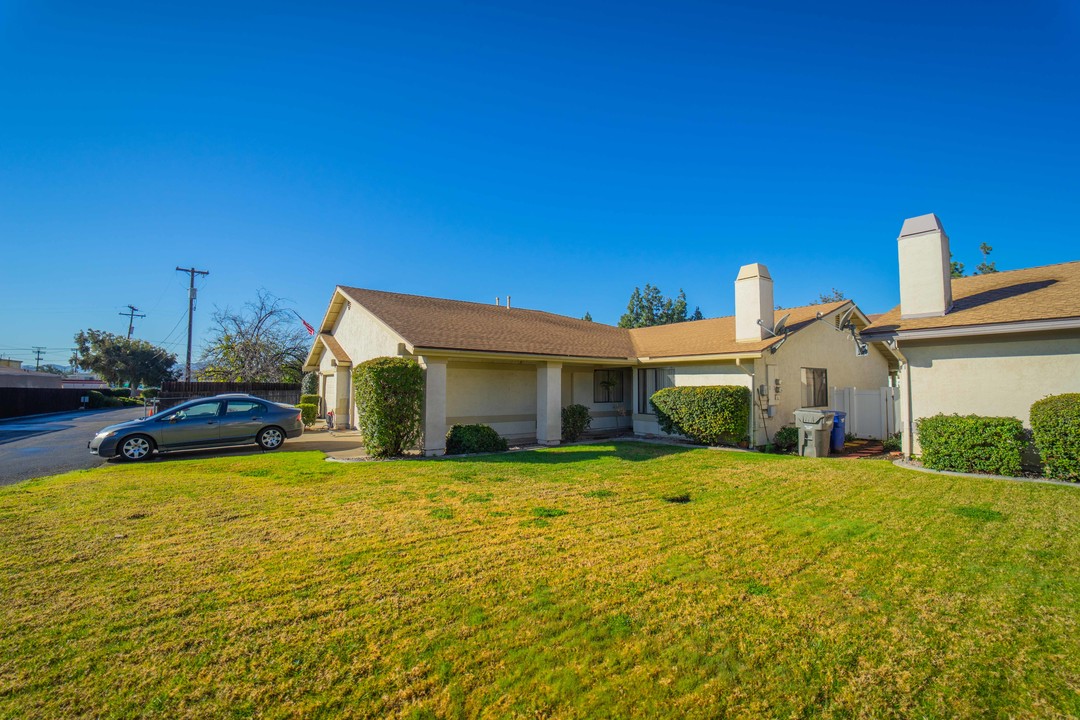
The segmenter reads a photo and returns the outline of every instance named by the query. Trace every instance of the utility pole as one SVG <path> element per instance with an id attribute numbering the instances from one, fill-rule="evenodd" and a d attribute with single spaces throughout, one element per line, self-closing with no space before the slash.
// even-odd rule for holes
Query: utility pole
<path id="1" fill-rule="evenodd" d="M 128 312 L 120 312 L 119 315 L 129 317 L 129 325 L 127 335 L 127 339 L 130 340 L 133 333 L 133 321 L 135 317 L 146 318 L 146 314 L 137 314 L 138 308 L 130 304 L 128 306 Z"/>
<path id="2" fill-rule="evenodd" d="M 39 371 L 42 358 L 46 349 L 45 347 L 36 346 L 32 348 L 32 349 L 35 354 L 35 371 Z"/>
<path id="3" fill-rule="evenodd" d="M 175 270 L 189 273 L 190 277 L 187 343 L 186 365 L 185 380 L 191 382 L 191 361 L 193 317 L 197 292 L 195 286 L 195 275 L 208 275 L 210 271 L 203 271 L 192 268 L 182 268 L 178 266 Z"/>

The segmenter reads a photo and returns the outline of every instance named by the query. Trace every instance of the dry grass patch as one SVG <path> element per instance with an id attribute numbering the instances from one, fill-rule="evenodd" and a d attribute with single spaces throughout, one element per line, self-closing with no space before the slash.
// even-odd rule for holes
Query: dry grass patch
<path id="1" fill-rule="evenodd" d="M 619 443 L 452 461 L 326 464 L 318 453 L 249 456 L 105 467 L 0 489 L 0 717 L 266 717 L 677 716 L 1077 716 L 1080 676 L 1072 659 L 1080 655 L 1080 493 L 1070 488 L 923 475 L 882 463 L 828 461 Z"/>

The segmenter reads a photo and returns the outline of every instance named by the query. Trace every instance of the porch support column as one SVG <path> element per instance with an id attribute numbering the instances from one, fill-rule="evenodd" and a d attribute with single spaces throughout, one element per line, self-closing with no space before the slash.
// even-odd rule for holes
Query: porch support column
<path id="1" fill-rule="evenodd" d="M 446 395 L 447 367 L 446 360 L 438 360 L 425 357 L 418 358 L 425 369 L 425 386 L 423 424 L 423 454 L 429 456 L 445 454 L 446 421 Z"/>
<path id="2" fill-rule="evenodd" d="M 545 362 L 538 365 L 537 372 L 537 406 L 536 435 L 538 444 L 545 445 L 558 445 L 561 441 L 561 392 L 562 362 Z"/>
<path id="3" fill-rule="evenodd" d="M 335 372 L 336 377 L 334 406 L 335 422 L 335 427 L 346 428 L 352 427 L 351 406 L 351 366 L 337 366 Z"/>

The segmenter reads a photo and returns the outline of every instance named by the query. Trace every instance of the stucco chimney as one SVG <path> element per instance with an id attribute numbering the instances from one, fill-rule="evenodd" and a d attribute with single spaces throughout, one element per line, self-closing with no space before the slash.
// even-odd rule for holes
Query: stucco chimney
<path id="1" fill-rule="evenodd" d="M 952 308 L 951 279 L 951 256 L 948 238 L 937 216 L 933 213 L 904 220 L 898 241 L 901 317 L 905 319 L 942 316 Z"/>
<path id="2" fill-rule="evenodd" d="M 757 341 L 770 337 L 765 328 L 772 329 L 774 308 L 773 299 L 773 282 L 765 265 L 758 263 L 741 266 L 735 285 L 735 335 L 737 341 Z"/>

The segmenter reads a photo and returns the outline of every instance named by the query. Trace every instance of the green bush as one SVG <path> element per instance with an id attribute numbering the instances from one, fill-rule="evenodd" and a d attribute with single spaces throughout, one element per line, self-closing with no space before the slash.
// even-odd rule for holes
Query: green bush
<path id="1" fill-rule="evenodd" d="M 735 444 L 748 438 L 750 402 L 750 390 L 743 386 L 700 386 L 696 387 L 671 387 L 658 390 L 650 399 L 662 431 L 671 434 L 680 434 L 694 441 L 710 445 L 721 444 Z"/>
<path id="2" fill-rule="evenodd" d="M 1080 482 L 1080 392 L 1046 397 L 1030 406 L 1030 419 L 1035 444 L 1043 461 L 1045 476 L 1056 479 Z"/>
<path id="3" fill-rule="evenodd" d="M 305 427 L 310 427 L 316 422 L 317 416 L 318 406 L 310 403 L 299 403 L 296 407 L 301 410 L 301 418 Z"/>
<path id="4" fill-rule="evenodd" d="M 508 443 L 491 427 L 481 424 L 473 424 L 471 425 L 452 425 L 446 436 L 446 455 L 489 452 L 500 452 L 508 449 Z"/>
<path id="5" fill-rule="evenodd" d="M 902 448 L 902 442 L 900 433 L 896 432 L 886 438 L 882 441 L 884 452 L 899 452 Z"/>
<path id="6" fill-rule="evenodd" d="M 1018 477 L 1021 472 L 1021 459 L 1027 440 L 1021 421 L 1010 417 L 988 417 L 973 415 L 938 415 L 918 419 L 915 424 L 922 452 L 921 459 L 924 465 L 933 469 L 963 472 L 978 472 Z"/>
<path id="7" fill-rule="evenodd" d="M 415 446 L 422 437 L 422 411 L 424 392 L 424 371 L 414 359 L 401 357 L 379 357 L 362 363 L 354 369 L 353 378 L 359 431 L 366 450 L 374 457 L 386 457 L 400 455 L 407 449 Z"/>
<path id="8" fill-rule="evenodd" d="M 107 398 L 101 391 L 92 390 L 88 392 L 88 407 L 91 409 L 97 409 L 107 407 Z"/>
<path id="9" fill-rule="evenodd" d="M 592 418 L 587 407 L 580 404 L 573 404 L 562 408 L 561 414 L 562 424 L 561 434 L 563 442 L 574 442 L 590 427 Z"/>
<path id="10" fill-rule="evenodd" d="M 121 388 L 112 388 L 102 391 L 104 395 L 119 398 L 127 398 L 131 397 L 131 392 L 129 388 L 119 387 Z"/>
<path id="11" fill-rule="evenodd" d="M 301 382 L 301 392 L 306 395 L 317 395 L 319 382 L 318 381 L 318 374 L 315 372 L 310 372 L 303 375 Z"/>
<path id="12" fill-rule="evenodd" d="M 141 391 L 140 395 L 145 398 L 150 399 L 157 398 L 160 393 L 160 388 L 146 388 Z"/>
<path id="13" fill-rule="evenodd" d="M 798 444 L 799 438 L 799 430 L 796 426 L 788 425 L 780 428 L 774 435 L 773 442 L 777 449 L 783 452 L 789 452 L 795 449 Z"/>
<path id="14" fill-rule="evenodd" d="M 304 404 L 310 404 L 315 406 L 317 411 L 321 404 L 321 397 L 317 394 L 301 394 L 298 406 Z"/>

